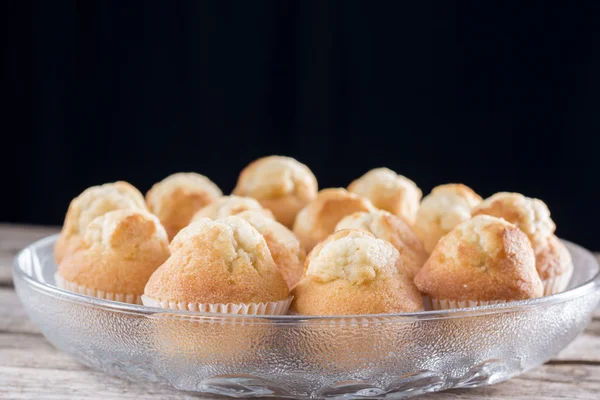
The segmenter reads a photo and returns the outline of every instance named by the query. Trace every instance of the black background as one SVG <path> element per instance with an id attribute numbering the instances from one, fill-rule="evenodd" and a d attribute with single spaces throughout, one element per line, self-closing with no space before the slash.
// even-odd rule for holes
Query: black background
<path id="1" fill-rule="evenodd" d="M 485 197 L 500 190 L 516 191 L 546 200 L 559 227 L 559 235 L 598 250 L 597 227 L 600 220 L 598 168 L 600 111 L 600 2 L 492 1 L 389 2 L 185 1 L 19 2 L 2 2 L 3 66 L 2 171 L 0 221 L 60 224 L 70 200 L 89 185 L 123 179 L 144 190 L 174 171 L 195 171 L 207 175 L 226 192 L 232 190 L 238 173 L 249 161 L 266 154 L 283 154 L 298 158 L 315 172 L 321 187 L 343 186 L 372 167 L 387 166 L 416 181 L 426 194 L 436 183 L 465 182 Z"/>

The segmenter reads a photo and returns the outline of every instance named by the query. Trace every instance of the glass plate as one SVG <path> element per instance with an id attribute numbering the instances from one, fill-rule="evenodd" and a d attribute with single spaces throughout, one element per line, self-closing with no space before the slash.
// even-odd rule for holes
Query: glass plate
<path id="1" fill-rule="evenodd" d="M 54 235 L 27 246 L 15 259 L 13 274 L 17 292 L 28 314 L 51 343 L 84 364 L 122 378 L 168 383 L 178 389 L 236 397 L 339 398 L 401 398 L 457 387 L 472 387 L 500 382 L 541 364 L 555 355 L 583 331 L 600 299 L 600 268 L 591 252 L 565 241 L 573 257 L 575 270 L 568 290 L 557 295 L 505 304 L 446 311 L 431 311 L 405 314 L 320 317 L 294 316 L 237 316 L 165 310 L 98 299 L 64 291 L 54 286 Z"/>

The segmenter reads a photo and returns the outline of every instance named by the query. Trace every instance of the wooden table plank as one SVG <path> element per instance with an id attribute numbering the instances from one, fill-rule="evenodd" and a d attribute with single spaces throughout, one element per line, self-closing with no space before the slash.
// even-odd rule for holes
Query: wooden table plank
<path id="1" fill-rule="evenodd" d="M 63 399 L 73 397 L 80 399 L 101 400 L 116 398 L 133 399 L 183 399 L 214 398 L 217 396 L 209 395 L 204 396 L 178 391 L 164 385 L 148 383 L 140 383 L 123 380 L 90 370 L 84 371 L 46 368 L 8 367 L 0 367 L 0 398 L 7 399 Z M 600 366 L 552 366 L 544 365 L 529 373 L 497 385 L 479 388 L 455 390 L 421 396 L 418 400 L 440 400 L 523 399 L 589 399 L 597 400 L 600 389 Z"/>
<path id="2" fill-rule="evenodd" d="M 204 396 L 182 392 L 163 385 L 146 383 L 136 383 L 118 379 L 84 367 L 48 343 L 37 328 L 27 317 L 12 287 L 11 274 L 12 258 L 22 247 L 40 238 L 59 231 L 54 227 L 40 227 L 0 224 L 0 399 L 26 399 L 34 398 L 57 399 L 74 398 L 95 400 L 113 398 L 176 399 L 216 398 L 212 395 Z M 457 399 L 461 400 L 502 399 L 597 399 L 600 391 L 600 307 L 596 312 L 593 320 L 584 333 L 550 362 L 524 375 L 498 385 L 480 388 L 456 390 L 422 396 L 422 400 L 436 400 Z"/>
<path id="3" fill-rule="evenodd" d="M 40 334 L 39 328 L 28 318 L 22 306 L 14 289 L 10 288 L 0 288 L 0 334 L 7 333 L 19 333 L 30 334 L 35 333 Z"/>
<path id="4" fill-rule="evenodd" d="M 33 334 L 29 335 L 9 333 L 0 334 L 0 367 L 6 367 L 38 369 L 46 369 L 50 368 L 56 370 L 87 371 L 86 367 L 78 363 L 68 355 L 56 349 L 40 334 Z"/>
<path id="5" fill-rule="evenodd" d="M 8 306 L 0 308 L 0 398 L 67 398 L 71 396 L 86 399 L 114 398 L 182 399 L 199 398 L 161 385 L 146 383 L 133 383 L 113 378 L 86 368 L 56 349 L 43 338 L 36 326 L 29 322 L 13 290 L 4 287 L 0 292 L 0 304 Z M 459 390 L 424 396 L 425 400 L 504 398 L 533 399 L 537 398 L 560 399 L 567 393 L 578 399 L 593 399 L 600 387 L 600 321 L 593 321 L 583 334 L 550 363 L 512 380 L 492 387 Z"/>
<path id="6" fill-rule="evenodd" d="M 554 358 L 553 361 L 572 362 L 587 363 L 596 362 L 600 367 L 600 320 L 593 320 L 588 326 L 585 331 Z"/>
<path id="7" fill-rule="evenodd" d="M 102 373 L 94 371 L 86 371 L 82 373 L 78 371 L 67 371 L 63 370 L 17 367 L 0 367 L 0 399 L 31 399 L 62 400 L 70 398 L 97 400 L 116 399 L 145 399 L 150 400 L 159 399 L 170 400 L 197 399 L 202 397 L 177 391 L 166 386 L 153 384 L 131 382 L 108 376 Z M 216 398 L 213 396 L 205 398 Z"/>
<path id="8" fill-rule="evenodd" d="M 0 286 L 7 286 L 11 284 L 12 280 L 11 272 L 13 259 L 19 251 L 30 243 L 49 235 L 59 232 L 59 227 L 47 227 L 35 226 L 17 225 L 0 223 Z"/>
<path id="9" fill-rule="evenodd" d="M 114 378 L 85 368 L 63 353 L 57 350 L 38 334 L 25 335 L 19 334 L 0 334 L 0 398 L 38 398 L 57 399 L 72 396 L 88 399 L 115 398 L 147 398 L 188 399 L 192 396 L 161 385 L 146 383 L 134 383 Z M 564 365 L 551 363 L 538 368 L 522 376 L 498 385 L 474 389 L 465 389 L 423 396 L 423 400 L 502 398 L 508 399 L 513 398 L 531 399 L 540 398 L 554 399 L 565 398 L 589 399 L 595 399 L 600 388 L 600 363 L 576 365 Z"/>
<path id="10" fill-rule="evenodd" d="M 418 400 L 471 400 L 494 399 L 519 399 L 523 400 L 556 399 L 582 399 L 597 400 L 600 389 L 600 366 L 595 366 L 543 365 L 528 373 L 500 384 L 478 388 L 454 390 L 422 396 Z"/>

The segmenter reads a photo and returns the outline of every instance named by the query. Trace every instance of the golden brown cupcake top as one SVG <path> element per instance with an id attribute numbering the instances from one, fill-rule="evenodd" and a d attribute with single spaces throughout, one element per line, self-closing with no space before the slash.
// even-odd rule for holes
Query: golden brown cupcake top
<path id="1" fill-rule="evenodd" d="M 426 251 L 431 253 L 439 239 L 450 231 L 457 225 L 463 221 L 468 220 L 471 216 L 471 210 L 482 201 L 481 197 L 468 187 L 462 184 L 446 184 L 435 187 L 430 194 L 425 197 L 421 203 L 413 229 L 422 242 Z"/>
<path id="2" fill-rule="evenodd" d="M 307 257 L 305 275 L 294 289 L 294 309 L 301 314 L 312 315 L 342 315 L 390 313 L 420 311 L 423 307 L 421 296 L 411 280 L 403 272 L 401 265 L 402 261 L 398 252 L 390 243 L 376 238 L 368 232 L 352 230 L 342 230 L 336 232 L 317 245 Z"/>
<path id="3" fill-rule="evenodd" d="M 369 200 L 348 191 L 342 188 L 330 188 L 321 190 L 318 194 L 316 199 L 312 201 L 298 213 L 294 224 L 293 231 L 296 235 L 305 249 L 309 251 L 319 242 L 324 239 L 330 234 L 333 233 L 338 222 L 344 217 L 355 212 L 364 211 L 374 211 L 376 209 Z"/>
<path id="4" fill-rule="evenodd" d="M 553 233 L 556 227 L 550 216 L 550 211 L 544 202 L 538 199 L 529 198 L 517 193 L 500 192 L 486 199 L 479 205 L 473 209 L 473 215 L 491 215 L 505 220 L 514 224 L 526 234 L 531 242 L 536 258 L 536 267 L 541 279 L 545 280 L 563 274 L 573 268 L 570 254 L 564 245 Z"/>
<path id="5" fill-rule="evenodd" d="M 428 258 L 428 254 L 424 249 L 422 244 L 408 225 L 403 219 L 384 210 L 378 210 L 371 212 L 360 212 L 349 215 L 343 218 L 337 225 L 335 230 L 352 229 L 364 231 L 372 233 L 377 238 L 390 242 L 399 252 L 402 259 L 402 264 L 408 276 L 412 279 Z"/>
<path id="6" fill-rule="evenodd" d="M 118 181 L 88 188 L 72 201 L 69 206 L 63 228 L 64 232 L 70 234 L 83 232 L 89 223 L 94 219 L 110 211 L 121 209 L 147 209 L 143 196 L 135 187 L 126 182 Z"/>
<path id="7" fill-rule="evenodd" d="M 544 202 L 538 199 L 529 198 L 517 193 L 500 192 L 493 195 L 485 200 L 473 209 L 473 215 L 489 215 L 504 219 L 520 228 L 528 237 L 531 241 L 534 248 L 538 245 L 544 246 L 548 237 L 554 233 L 556 227 L 550 216 L 550 211 Z"/>
<path id="8" fill-rule="evenodd" d="M 254 303 L 286 300 L 289 295 L 288 286 L 276 266 L 263 236 L 247 222 L 235 216 L 214 221 L 207 218 L 194 222 L 177 234 L 171 244 L 172 253 L 168 260 L 152 275 L 145 288 L 145 295 L 160 301 L 182 302 L 198 304 L 239 303 Z"/>
<path id="9" fill-rule="evenodd" d="M 192 223 L 203 218 L 209 218 L 214 220 L 221 219 L 238 214 L 242 212 L 251 210 L 259 212 L 269 218 L 274 219 L 273 214 L 268 210 L 262 207 L 258 201 L 249 197 L 242 197 L 234 195 L 224 196 L 216 200 L 207 206 L 199 210 L 192 219 Z"/>
<path id="10" fill-rule="evenodd" d="M 556 235 L 552 234 L 546 238 L 545 243 L 534 246 L 534 251 L 536 258 L 536 267 L 539 275 L 542 280 L 545 280 L 562 274 L 568 272 L 573 269 L 572 257 L 566 247 Z"/>
<path id="11" fill-rule="evenodd" d="M 371 170 L 353 182 L 348 187 L 349 191 L 369 199 L 375 207 L 388 211 L 403 218 L 407 223 L 412 225 L 415 221 L 416 215 L 422 195 L 422 192 L 413 181 L 387 168 L 377 168 Z"/>
<path id="12" fill-rule="evenodd" d="M 96 218 L 110 211 L 122 209 L 138 209 L 147 210 L 143 196 L 136 188 L 126 182 L 118 181 L 88 188 L 71 201 L 67 212 L 62 230 L 55 249 L 57 262 L 59 262 L 67 255 L 76 249 L 81 242 L 83 233 L 88 224 Z"/>
<path id="13" fill-rule="evenodd" d="M 146 202 L 151 212 L 158 216 L 159 219 L 169 234 L 169 238 L 173 238 L 178 231 L 187 226 L 196 212 L 216 199 L 222 196 L 221 189 L 205 176 L 195 173 L 176 173 L 155 184 L 146 195 Z"/>
<path id="14" fill-rule="evenodd" d="M 542 283 L 536 271 L 534 252 L 526 235 L 514 225 L 495 217 L 481 215 L 461 223 L 439 241 L 430 257 L 415 278 L 415 283 L 419 290 L 433 298 L 466 301 L 518 300 L 541 297 L 543 293 Z"/>
<path id="15" fill-rule="evenodd" d="M 316 197 L 318 189 L 317 180 L 309 168 L 305 165 L 290 157 L 276 156 L 270 156 L 257 159 L 242 170 L 232 194 L 255 198 L 266 208 L 272 211 L 276 219 L 286 226 L 291 227 L 299 210 Z"/>
<path id="16" fill-rule="evenodd" d="M 68 256 L 59 264 L 58 272 L 63 279 L 92 289 L 121 294 L 141 295 L 145 285 L 152 273 L 169 257 L 168 240 L 166 232 L 156 217 L 148 212 L 140 209 L 110 211 L 96 218 L 87 226 L 80 248 L 72 254 Z"/>
<path id="17" fill-rule="evenodd" d="M 262 214 L 255 211 L 246 211 L 236 215 L 250 223 L 264 238 L 276 264 L 290 288 L 292 288 L 301 278 L 304 270 L 305 252 L 297 238 L 288 228 L 276 221 L 266 217 Z"/>

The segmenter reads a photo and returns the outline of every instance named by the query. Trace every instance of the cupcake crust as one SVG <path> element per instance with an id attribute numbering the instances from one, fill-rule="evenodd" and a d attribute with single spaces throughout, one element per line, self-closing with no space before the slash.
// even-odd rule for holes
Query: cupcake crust
<path id="1" fill-rule="evenodd" d="M 247 222 L 240 218 L 234 216 L 215 221 L 205 218 L 191 224 L 178 233 L 171 244 L 173 251 L 168 260 L 152 275 L 145 288 L 145 295 L 156 300 L 200 304 L 254 303 L 286 300 L 289 295 L 287 284 L 278 270 L 262 235 Z"/>
<path id="2" fill-rule="evenodd" d="M 387 168 L 377 168 L 371 170 L 359 178 L 353 181 L 348 187 L 348 191 L 355 193 L 368 199 L 372 202 L 375 207 L 389 212 L 402 218 L 410 225 L 414 223 L 416 218 L 416 214 L 422 197 L 422 192 L 413 181 Z"/>
<path id="3" fill-rule="evenodd" d="M 149 210 L 157 216 L 169 234 L 169 238 L 172 239 L 178 231 L 187 226 L 196 212 L 213 201 L 222 196 L 221 189 L 206 177 L 202 175 L 194 173 L 176 173 L 155 184 L 146 195 L 146 200 Z"/>
<path id="4" fill-rule="evenodd" d="M 293 307 L 299 313 L 309 315 L 340 315 L 375 314 L 418 311 L 423 309 L 421 297 L 411 280 L 402 271 L 400 253 L 389 243 L 376 238 L 368 232 L 352 230 L 342 230 L 336 232 L 317 245 L 307 258 L 304 277 L 294 290 L 295 297 Z"/>
<path id="5" fill-rule="evenodd" d="M 318 194 L 316 199 L 311 202 L 298 213 L 294 226 L 293 231 L 304 248 L 309 251 L 318 243 L 332 233 L 333 233 L 338 222 L 347 215 L 357 212 L 362 211 L 368 212 L 377 210 L 369 200 L 349 192 L 342 188 L 322 189 Z"/>
<path id="6" fill-rule="evenodd" d="M 435 187 L 430 194 L 424 198 L 417 213 L 416 221 L 413 226 L 413 230 L 422 242 L 426 251 L 431 253 L 440 238 L 444 236 L 460 223 L 471 218 L 471 209 L 482 201 L 481 197 L 468 187 L 462 184 L 446 184 Z"/>
<path id="7" fill-rule="evenodd" d="M 248 210 L 259 212 L 269 218 L 274 219 L 273 214 L 268 210 L 262 207 L 258 201 L 249 197 L 242 197 L 234 195 L 224 196 L 199 210 L 193 217 L 191 222 L 195 222 L 204 218 L 209 218 L 214 220 L 221 219 L 241 213 Z"/>
<path id="8" fill-rule="evenodd" d="M 547 238 L 554 233 L 556 227 L 550 216 L 550 211 L 544 202 L 538 199 L 528 198 L 518 193 L 499 192 L 493 195 L 485 200 L 473 209 L 473 216 L 478 215 L 489 215 L 504 219 L 518 227 L 527 235 L 533 245 L 534 249 L 538 246 L 544 247 L 547 242 Z"/>
<path id="9" fill-rule="evenodd" d="M 88 226 L 81 242 L 81 247 L 71 255 L 67 256 L 59 265 L 58 270 L 59 275 L 65 280 L 95 290 L 123 294 L 141 295 L 150 276 L 169 256 L 168 241 L 166 232 L 156 217 L 148 212 L 141 210 L 114 210 L 94 219 Z"/>
<path id="10" fill-rule="evenodd" d="M 147 210 L 146 204 L 142 195 L 135 187 L 126 182 L 118 181 L 88 188 L 75 198 L 70 203 L 61 232 L 55 247 L 55 256 L 57 263 L 60 263 L 65 257 L 78 249 L 83 243 L 83 235 L 86 228 L 94 219 L 111 211 L 124 209 L 131 210 L 136 209 Z"/>
<path id="11" fill-rule="evenodd" d="M 304 270 L 305 252 L 297 238 L 288 228 L 276 221 L 266 217 L 262 214 L 254 211 L 246 211 L 236 215 L 252 225 L 264 238 L 275 262 L 287 283 L 291 289 L 301 278 Z"/>
<path id="12" fill-rule="evenodd" d="M 541 279 L 544 280 L 570 272 L 573 268 L 572 258 L 566 246 L 554 235 L 551 235 L 547 239 L 546 246 L 536 246 L 534 250 L 536 258 L 536 268 Z"/>
<path id="13" fill-rule="evenodd" d="M 525 234 L 515 226 L 501 219 L 488 216 L 478 216 L 460 224 L 440 240 L 430 257 L 415 278 L 415 283 L 419 290 L 433 298 L 464 301 L 519 300 L 543 296 L 543 286 L 535 268 L 535 257 L 530 243 Z"/>
<path id="14" fill-rule="evenodd" d="M 335 230 L 352 229 L 370 232 L 376 237 L 391 243 L 399 252 L 402 259 L 402 264 L 408 276 L 412 279 L 427 260 L 428 254 L 424 249 L 422 244 L 408 225 L 403 219 L 389 212 L 381 210 L 370 212 L 360 212 L 349 215 L 343 218 L 337 225 Z"/>
<path id="15" fill-rule="evenodd" d="M 536 267 L 540 278 L 544 281 L 551 278 L 557 277 L 565 273 L 571 273 L 573 268 L 570 254 L 564 245 L 554 234 L 556 227 L 550 216 L 550 211 L 544 202 L 538 199 L 529 198 L 517 193 L 500 192 L 495 194 L 484 201 L 473 210 L 473 215 L 491 215 L 505 220 L 514 224 L 527 235 L 532 245 L 536 258 Z"/>
<path id="16" fill-rule="evenodd" d="M 233 191 L 233 195 L 246 196 L 257 199 L 261 205 L 273 213 L 277 221 L 288 227 L 292 227 L 297 213 L 308 203 L 316 197 L 318 189 L 317 181 L 311 170 L 305 165 L 290 157 L 276 156 L 270 156 L 255 160 L 242 170 L 236 186 Z"/>

